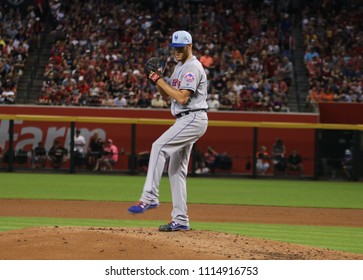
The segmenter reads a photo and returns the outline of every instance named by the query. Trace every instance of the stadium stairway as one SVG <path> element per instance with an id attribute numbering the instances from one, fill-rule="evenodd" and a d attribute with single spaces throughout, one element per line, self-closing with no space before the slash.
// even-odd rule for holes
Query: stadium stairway
<path id="1" fill-rule="evenodd" d="M 302 33 L 301 27 L 294 27 L 293 34 L 296 41 L 296 47 L 294 53 L 294 74 L 296 98 L 296 102 L 298 105 L 298 112 L 308 112 L 308 109 L 305 108 L 305 100 L 309 90 L 309 83 L 307 70 L 304 61 L 305 50 L 303 34 Z"/>
<path id="2" fill-rule="evenodd" d="M 40 48 L 37 47 L 35 42 L 32 42 L 29 50 L 28 61 L 24 70 L 23 74 L 19 80 L 17 87 L 17 104 L 35 104 L 38 97 L 41 91 L 42 85 L 44 80 L 44 76 L 43 76 L 46 63 L 49 61 L 50 53 L 53 43 L 53 39 L 50 35 L 50 24 L 46 24 L 42 36 L 41 41 Z"/>

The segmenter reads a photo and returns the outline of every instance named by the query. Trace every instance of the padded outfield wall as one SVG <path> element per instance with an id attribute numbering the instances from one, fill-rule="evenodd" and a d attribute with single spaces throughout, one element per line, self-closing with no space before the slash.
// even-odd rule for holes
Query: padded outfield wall
<path id="1" fill-rule="evenodd" d="M 49 150 L 55 139 L 59 140 L 65 147 L 69 147 L 71 131 L 71 127 L 68 121 L 55 121 L 50 116 L 81 117 L 91 117 L 95 122 L 75 123 L 87 140 L 97 130 L 103 139 L 112 139 L 119 149 L 125 149 L 126 153 L 130 153 L 133 144 L 136 153 L 149 150 L 153 142 L 170 124 L 137 124 L 135 132 L 135 142 L 131 144 L 132 124 L 126 120 L 145 119 L 153 119 L 174 120 L 169 110 L 141 109 L 98 108 L 80 107 L 58 107 L 24 106 L 0 106 L 0 115 L 28 115 L 49 116 L 49 121 L 24 120 L 17 118 L 14 122 L 14 149 L 32 150 L 40 140 L 45 144 L 45 148 Z M 210 125 L 206 134 L 198 141 L 196 148 L 206 152 L 208 146 L 212 146 L 217 152 L 229 154 L 233 161 L 232 173 L 251 173 L 253 170 L 246 170 L 246 164 L 252 161 L 254 150 L 254 138 L 257 136 L 257 146 L 264 145 L 270 150 L 276 138 L 280 138 L 284 141 L 288 155 L 292 150 L 297 149 L 305 159 L 305 175 L 313 175 L 314 142 L 315 138 L 314 129 L 275 128 L 259 127 L 257 135 L 253 127 L 255 123 L 273 122 L 278 123 L 317 123 L 319 119 L 317 114 L 301 114 L 242 112 L 231 112 L 208 112 L 210 121 L 224 121 L 222 126 Z M 0 144 L 4 147 L 8 147 L 9 137 L 9 120 L 4 119 L 0 124 Z M 102 119 L 98 122 L 96 117 L 126 119 L 125 123 L 102 123 Z M 116 169 L 124 170 L 128 169 L 128 156 L 121 156 Z M 228 125 L 228 121 L 235 122 L 242 122 L 246 125 L 238 127 Z"/>

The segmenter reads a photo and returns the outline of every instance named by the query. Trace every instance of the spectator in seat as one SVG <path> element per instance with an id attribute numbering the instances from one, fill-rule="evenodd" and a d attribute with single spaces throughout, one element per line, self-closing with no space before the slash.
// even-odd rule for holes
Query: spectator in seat
<path id="1" fill-rule="evenodd" d="M 316 48 L 312 47 L 308 47 L 308 48 L 305 54 L 304 55 L 304 61 L 306 64 L 310 63 L 313 59 L 314 58 L 319 58 L 319 54 Z"/>
<path id="2" fill-rule="evenodd" d="M 114 99 L 113 98 L 113 102 L 112 106 L 114 107 L 117 107 L 121 108 L 123 107 L 127 107 L 127 101 L 123 94 L 119 93 L 119 95 L 118 93 Z"/>
<path id="3" fill-rule="evenodd" d="M 218 154 L 212 147 L 208 147 L 207 151 L 204 156 L 205 160 L 206 166 L 212 174 L 214 174 L 217 167 L 217 162 L 216 162 Z"/>
<path id="4" fill-rule="evenodd" d="M 103 141 L 99 136 L 98 132 L 96 132 L 90 137 L 89 141 L 87 155 L 88 158 L 87 163 L 88 167 L 93 169 L 96 166 L 97 160 L 101 158 L 103 153 L 103 145 L 104 145 Z"/>
<path id="5" fill-rule="evenodd" d="M 166 102 L 163 99 L 160 94 L 161 93 L 156 93 L 152 99 L 151 102 L 151 107 L 154 108 L 166 108 L 168 107 Z"/>
<path id="6" fill-rule="evenodd" d="M 306 108 L 310 108 L 314 111 L 317 111 L 318 105 L 318 104 L 321 100 L 321 91 L 319 86 L 313 85 L 309 90 L 306 99 L 305 106 Z"/>
<path id="7" fill-rule="evenodd" d="M 211 71 L 213 71 L 215 67 L 215 62 L 213 56 L 211 55 L 209 50 L 205 50 L 203 55 L 199 59 L 203 66 L 207 69 Z"/>
<path id="8" fill-rule="evenodd" d="M 39 142 L 36 148 L 33 149 L 32 154 L 31 162 L 32 164 L 32 168 L 36 169 L 39 168 L 45 168 L 47 159 L 47 153 L 45 148 L 42 142 Z"/>
<path id="9" fill-rule="evenodd" d="M 302 158 L 298 152 L 297 150 L 293 150 L 292 154 L 290 155 L 289 156 L 287 160 L 287 172 L 292 171 L 296 171 L 300 173 L 300 175 L 303 174 L 304 166 L 303 168 Z"/>
<path id="10" fill-rule="evenodd" d="M 133 108 L 137 107 L 138 99 L 136 97 L 135 92 L 130 92 L 128 95 L 127 103 L 127 107 L 129 107 Z"/>
<path id="11" fill-rule="evenodd" d="M 351 179 L 352 174 L 352 168 L 353 160 L 351 151 L 348 149 L 346 149 L 342 160 L 341 163 L 342 169 L 346 178 L 349 180 Z"/>
<path id="12" fill-rule="evenodd" d="M 15 100 L 16 96 L 15 92 L 15 88 L 10 88 L 9 86 L 5 86 L 4 89 L 1 94 L 0 99 L 0 103 L 9 104 L 15 104 Z"/>
<path id="13" fill-rule="evenodd" d="M 76 129 L 76 132 L 74 138 L 74 156 L 75 166 L 80 168 L 82 165 L 84 161 L 84 148 L 86 144 L 86 143 L 85 139 L 83 135 L 81 135 L 81 131 L 80 129 Z"/>
<path id="14" fill-rule="evenodd" d="M 67 149 L 66 149 L 62 146 L 58 140 L 55 140 L 54 144 L 53 145 L 49 151 L 48 154 L 49 161 L 51 165 L 54 169 L 59 169 L 66 161 L 66 157 L 68 153 Z"/>
<path id="15" fill-rule="evenodd" d="M 90 87 L 86 81 L 85 82 L 84 76 L 79 76 L 78 80 L 77 89 L 79 93 L 79 95 L 78 104 L 82 106 L 87 105 L 89 101 L 90 91 Z"/>
<path id="16" fill-rule="evenodd" d="M 105 144 L 103 149 L 103 153 L 102 157 L 97 160 L 95 168 L 94 167 L 93 171 L 105 170 L 109 170 L 112 171 L 114 166 L 118 160 L 118 149 L 113 143 L 112 139 L 108 139 Z"/>
<path id="17" fill-rule="evenodd" d="M 280 172 L 284 172 L 286 168 L 286 157 L 285 159 L 286 149 L 282 139 L 281 138 L 277 138 L 275 141 L 275 142 L 272 147 L 272 159 L 274 175 Z"/>
<path id="18" fill-rule="evenodd" d="M 195 169 L 195 173 L 198 174 L 206 174 L 209 172 L 209 168 L 207 167 L 206 166 L 206 160 L 204 155 L 202 151 L 198 149 L 198 150 L 195 151 L 194 155 Z"/>
<path id="19" fill-rule="evenodd" d="M 137 107 L 144 108 L 152 107 L 151 106 L 151 100 L 149 98 L 147 93 L 141 93 L 140 96 L 139 100 L 137 102 Z"/>
<path id="20" fill-rule="evenodd" d="M 218 109 L 221 110 L 231 110 L 232 108 L 232 103 L 230 99 L 229 95 L 226 94 L 221 96 L 220 104 Z"/>
<path id="21" fill-rule="evenodd" d="M 231 170 L 232 168 L 232 159 L 225 152 L 223 153 L 219 153 L 215 151 L 212 147 L 208 147 L 208 151 L 204 154 L 206 166 L 212 174 L 215 174 L 217 168 L 223 170 Z"/>
<path id="22" fill-rule="evenodd" d="M 265 146 L 261 146 L 259 150 L 257 151 L 256 156 L 256 170 L 258 174 L 266 174 L 270 167 L 270 159 L 269 155 Z"/>
<path id="23" fill-rule="evenodd" d="M 209 97 L 209 99 L 207 101 L 209 110 L 213 111 L 217 111 L 219 109 L 220 105 L 220 103 L 217 97 L 213 92 Z"/>

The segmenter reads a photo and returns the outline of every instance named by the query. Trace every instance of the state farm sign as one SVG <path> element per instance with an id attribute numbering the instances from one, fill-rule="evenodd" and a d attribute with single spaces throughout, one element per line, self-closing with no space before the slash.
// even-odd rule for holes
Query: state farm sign
<path id="1" fill-rule="evenodd" d="M 69 148 L 71 131 L 69 123 L 53 122 L 33 122 L 18 120 L 14 120 L 14 146 L 15 150 L 23 149 L 24 150 L 30 150 L 36 147 L 39 142 L 43 142 L 47 150 L 50 149 L 56 139 L 59 140 L 64 147 Z M 90 136 L 97 132 L 98 132 L 100 138 L 105 139 L 107 138 L 106 130 L 104 128 L 96 127 L 91 129 L 78 125 L 77 128 L 81 130 L 81 135 L 83 135 L 88 143 Z M 9 135 L 9 126 L 10 122 L 7 120 L 2 120 L 0 123 L 0 144 L 4 147 L 8 147 Z"/>

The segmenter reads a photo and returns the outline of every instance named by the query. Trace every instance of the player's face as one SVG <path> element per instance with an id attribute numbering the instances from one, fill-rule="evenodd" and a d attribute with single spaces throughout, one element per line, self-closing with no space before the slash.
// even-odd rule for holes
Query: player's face
<path id="1" fill-rule="evenodd" d="M 183 46 L 185 47 L 174 48 L 175 52 L 174 55 L 176 60 L 179 61 L 184 61 L 188 58 L 189 54 L 189 46 Z"/>

